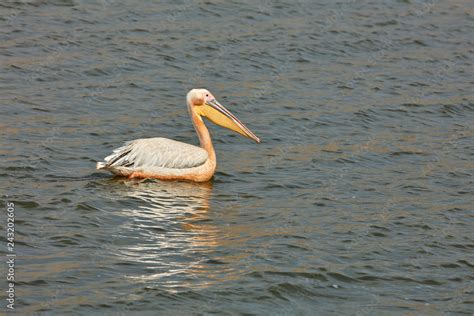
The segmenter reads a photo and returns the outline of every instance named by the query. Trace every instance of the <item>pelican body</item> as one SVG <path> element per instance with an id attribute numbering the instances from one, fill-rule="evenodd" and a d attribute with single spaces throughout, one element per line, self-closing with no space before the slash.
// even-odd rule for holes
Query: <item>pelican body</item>
<path id="1" fill-rule="evenodd" d="M 187 95 L 187 104 L 190 116 L 200 141 L 200 147 L 164 138 L 154 138 L 138 139 L 127 142 L 121 147 L 115 150 L 101 162 L 97 162 L 97 169 L 109 171 L 116 175 L 131 178 L 155 178 L 163 180 L 185 180 L 199 182 L 204 182 L 210 180 L 216 171 L 216 156 L 209 132 L 203 121 L 203 116 L 216 124 L 234 131 L 259 143 L 260 139 L 254 134 L 238 119 L 216 100 L 214 96 L 206 89 L 191 89 Z"/>

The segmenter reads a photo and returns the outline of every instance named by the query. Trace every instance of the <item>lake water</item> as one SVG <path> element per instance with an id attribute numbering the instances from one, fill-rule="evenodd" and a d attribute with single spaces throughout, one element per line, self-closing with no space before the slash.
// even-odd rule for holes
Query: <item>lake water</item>
<path id="1" fill-rule="evenodd" d="M 473 60 L 474 8 L 469 1 L 238 1 L 86 1 L 3 1 L 0 6 L 1 70 L 0 124 L 2 132 L 0 178 L 3 201 L 15 204 L 15 312 L 26 315 L 185 315 L 189 314 L 294 315 L 472 315 L 474 311 L 474 135 Z M 209 123 L 217 153 L 218 171 L 210 183 L 126 181 L 95 170 L 95 163 L 128 140 L 158 136 L 199 144 L 185 106 L 185 94 L 192 87 L 206 87 L 262 140 L 261 145 Z M 2 262 L 7 259 L 7 207 L 1 213 Z M 2 313 L 8 311 L 5 300 L 7 264 L 2 264 Z"/>

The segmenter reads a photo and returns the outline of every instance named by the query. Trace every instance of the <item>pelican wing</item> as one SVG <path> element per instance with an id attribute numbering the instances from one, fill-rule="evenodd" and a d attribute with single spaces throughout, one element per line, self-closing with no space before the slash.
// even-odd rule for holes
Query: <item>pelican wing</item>
<path id="1" fill-rule="evenodd" d="M 118 149 L 114 150 L 112 154 L 104 158 L 104 163 L 99 163 L 97 168 L 120 167 L 138 168 L 143 167 L 153 167 L 174 168 L 179 169 L 196 167 L 205 163 L 208 158 L 208 154 L 206 150 L 196 146 L 164 138 L 149 138 L 147 139 L 139 139 L 128 142 Z"/>

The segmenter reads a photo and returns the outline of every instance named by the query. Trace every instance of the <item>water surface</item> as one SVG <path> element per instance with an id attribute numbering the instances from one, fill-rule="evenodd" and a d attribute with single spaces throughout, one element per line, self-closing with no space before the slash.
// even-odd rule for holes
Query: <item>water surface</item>
<path id="1" fill-rule="evenodd" d="M 94 314 L 101 315 L 158 314 L 245 314 L 470 315 L 474 313 L 473 158 L 474 122 L 473 81 L 473 6 L 467 1 L 241 1 L 166 1 L 154 3 L 135 1 L 56 1 L 8 1 L 0 4 L 1 72 L 0 120 L 2 135 L 0 178 L 2 196 L 16 204 L 17 310 L 23 314 Z M 218 157 L 218 170 L 212 182 L 203 184 L 150 181 L 125 181 L 94 170 L 96 162 L 129 139 L 162 136 L 197 145 L 197 139 L 187 113 L 184 94 L 192 87 L 207 87 L 264 141 L 258 145 L 234 133 L 210 125 Z M 3 229 L 6 225 L 5 212 L 1 212 Z"/>

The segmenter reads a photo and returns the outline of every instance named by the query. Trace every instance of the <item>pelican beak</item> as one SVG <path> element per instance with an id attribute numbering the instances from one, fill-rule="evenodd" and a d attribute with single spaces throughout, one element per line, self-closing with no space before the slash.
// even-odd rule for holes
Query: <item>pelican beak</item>
<path id="1" fill-rule="evenodd" d="M 201 114 L 206 117 L 211 121 L 216 124 L 234 131 L 244 136 L 254 140 L 255 142 L 260 143 L 260 139 L 248 128 L 238 119 L 223 106 L 215 99 L 206 102 L 202 108 Z"/>

